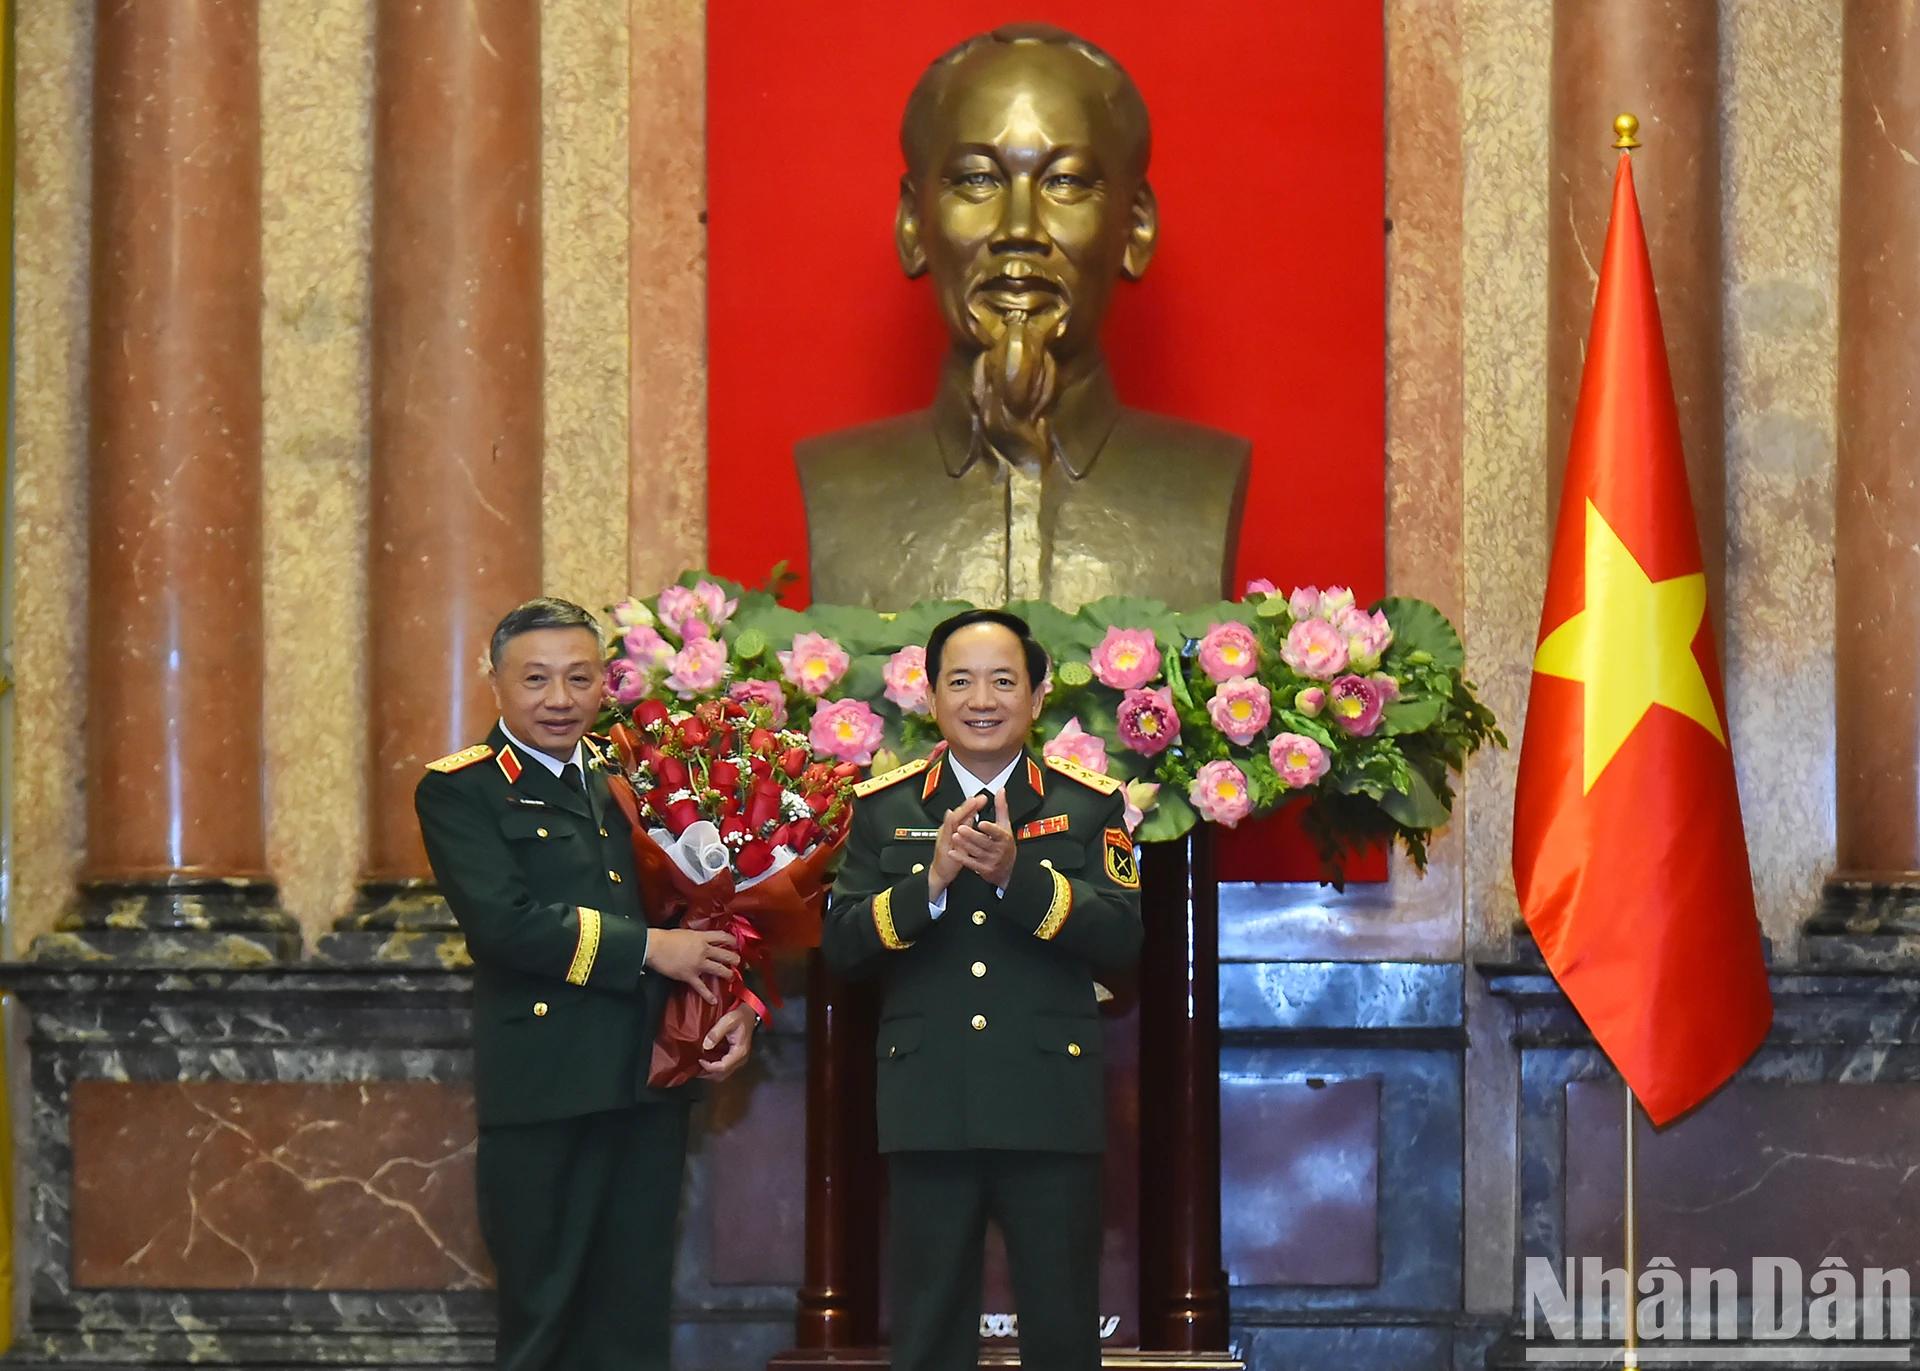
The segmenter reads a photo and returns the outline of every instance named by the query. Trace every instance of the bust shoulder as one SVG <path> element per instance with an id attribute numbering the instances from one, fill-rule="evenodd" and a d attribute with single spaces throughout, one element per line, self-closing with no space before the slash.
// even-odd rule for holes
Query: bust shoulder
<path id="1" fill-rule="evenodd" d="M 803 484 L 846 476 L 869 479 L 875 465 L 896 468 L 916 457 L 939 464 L 939 449 L 933 430 L 931 410 L 918 410 L 801 439 L 794 446 L 795 459 Z"/>

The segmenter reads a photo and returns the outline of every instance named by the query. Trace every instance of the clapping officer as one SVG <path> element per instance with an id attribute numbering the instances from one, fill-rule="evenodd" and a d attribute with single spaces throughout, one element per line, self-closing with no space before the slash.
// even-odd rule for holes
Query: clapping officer
<path id="1" fill-rule="evenodd" d="M 739 959 L 727 934 L 648 927 L 639 901 L 629 825 L 610 796 L 589 727 L 601 702 L 604 678 L 598 626 L 588 611 L 562 600 L 537 598 L 508 613 L 491 636 L 490 664 L 501 717 L 486 742 L 431 763 L 416 792 L 416 808 L 432 869 L 474 959 L 474 1068 L 478 1113 L 477 1192 L 480 1226 L 498 1275 L 498 1365 L 511 1371 L 661 1369 L 668 1366 L 672 1261 L 690 1110 L 686 1090 L 654 1091 L 646 1083 L 652 1044 L 671 982 L 684 982 L 712 1002 L 711 981 L 730 978 Z M 720 1020 L 705 1045 L 726 1050 L 705 1072 L 716 1079 L 730 1074 L 748 1054 L 755 1018 L 744 1006 Z"/>
<path id="2" fill-rule="evenodd" d="M 990 1216 L 1002 1227 L 1014 1286 L 1022 1364 L 1048 1371 L 1094 1371 L 1099 1365 L 1102 1160 L 1105 1146 L 1103 1036 L 1093 975 L 1133 965 L 1142 939 L 1137 870 L 1118 782 L 1065 761 L 1036 757 L 1025 744 L 1042 708 L 1046 656 L 1021 618 L 980 609 L 949 618 L 929 636 L 926 659 L 933 711 L 946 745 L 935 755 L 860 785 L 846 854 L 827 918 L 822 949 L 838 975 L 880 977 L 883 1003 L 877 1051 L 879 1145 L 889 1162 L 893 1365 L 897 1371 L 969 1371 L 976 1365 L 986 1227 Z"/>

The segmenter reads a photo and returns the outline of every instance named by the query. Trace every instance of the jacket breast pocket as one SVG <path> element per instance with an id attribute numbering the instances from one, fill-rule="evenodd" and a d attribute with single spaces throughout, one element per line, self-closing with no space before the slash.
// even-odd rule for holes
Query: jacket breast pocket
<path id="1" fill-rule="evenodd" d="M 935 844 L 931 842 L 913 842 L 909 843 L 896 843 L 881 849 L 879 856 L 879 865 L 882 872 L 892 875 L 906 875 L 922 869 L 932 861 Z"/>
<path id="2" fill-rule="evenodd" d="M 1099 1019 L 1079 1016 L 1043 1014 L 1034 1017 L 1035 1045 L 1044 1053 L 1074 1058 L 1100 1058 L 1103 1054 L 1103 1031 Z"/>
<path id="3" fill-rule="evenodd" d="M 1051 837 L 1040 839 L 1031 839 L 1018 844 L 1019 856 L 1028 861 L 1040 861 L 1060 871 L 1078 871 L 1085 863 L 1085 852 L 1083 846 L 1075 841 Z"/>
<path id="4" fill-rule="evenodd" d="M 923 1016 L 908 1016 L 886 1021 L 881 1024 L 876 1041 L 876 1055 L 879 1060 L 896 1059 L 910 1055 L 919 1049 L 923 1036 L 924 1020 Z"/>
<path id="5" fill-rule="evenodd" d="M 515 808 L 500 817 L 499 823 L 503 836 L 512 842 L 534 844 L 575 840 L 575 825 L 559 813 L 545 808 Z"/>

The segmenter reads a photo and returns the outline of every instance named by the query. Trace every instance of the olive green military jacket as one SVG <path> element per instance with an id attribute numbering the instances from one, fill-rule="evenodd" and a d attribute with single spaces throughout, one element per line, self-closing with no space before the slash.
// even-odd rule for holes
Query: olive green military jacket
<path id="1" fill-rule="evenodd" d="M 475 966 L 474 1033 L 478 1120 L 482 1127 L 545 1121 L 612 1109 L 663 1096 L 645 1086 L 652 1044 L 671 982 L 643 969 L 648 932 L 639 899 L 629 824 L 609 795 L 604 774 L 589 764 L 584 797 L 514 746 L 497 725 L 486 744 L 432 763 L 416 789 L 416 810 L 436 881 L 467 942 Z"/>
<path id="2" fill-rule="evenodd" d="M 941 756 L 863 784 L 826 922 L 822 948 L 831 968 L 845 978 L 879 975 L 884 993 L 876 1065 L 879 1141 L 882 1152 L 975 1149 L 1099 1152 L 1105 1148 L 1103 1036 L 1094 983 L 1095 971 L 1124 969 L 1136 962 L 1143 934 L 1135 858 L 1118 783 L 1060 760 L 1041 762 L 1029 754 L 1006 787 L 1018 857 L 1003 898 L 979 875 L 964 868 L 948 889 L 944 914 L 932 917 L 926 872 L 943 815 L 963 802 L 961 787 Z"/>

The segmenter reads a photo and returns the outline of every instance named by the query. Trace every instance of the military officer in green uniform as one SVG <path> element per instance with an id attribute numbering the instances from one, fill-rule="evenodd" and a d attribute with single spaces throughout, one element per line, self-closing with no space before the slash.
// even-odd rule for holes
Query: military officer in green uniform
<path id="1" fill-rule="evenodd" d="M 430 764 L 416 791 L 416 809 L 435 878 L 467 941 L 475 967 L 474 1026 L 479 1220 L 498 1278 L 498 1366 L 518 1371 L 668 1367 L 671 1269 L 690 1108 L 685 1091 L 656 1092 L 646 1086 L 651 1046 L 671 982 L 684 982 L 712 1001 L 710 980 L 730 978 L 738 959 L 726 934 L 648 927 L 638 899 L 629 825 L 609 795 L 596 740 L 586 737 L 604 691 L 601 642 L 593 616 L 566 601 L 541 599 L 509 612 L 493 634 L 489 658 L 501 718 L 486 742 Z M 721 1020 L 706 1044 L 726 1051 L 706 1069 L 714 1078 L 730 1074 L 748 1053 L 755 1020 L 744 1008 Z"/>
<path id="2" fill-rule="evenodd" d="M 1046 1371 L 1092 1371 L 1099 1366 L 1101 1196 L 1105 1127 L 1102 1034 L 1094 973 L 1133 965 L 1142 939 L 1137 872 L 1118 782 L 1059 759 L 1039 759 L 1023 745 L 1042 708 L 1046 656 L 1016 615 L 980 609 L 949 618 L 930 635 L 926 653 L 934 714 L 946 743 L 936 755 L 862 784 L 824 935 L 824 954 L 837 974 L 881 978 L 883 1006 L 877 1051 L 879 1144 L 889 1160 L 894 1371 L 961 1371 L 976 1366 L 986 1226 L 997 1219 L 1005 1239 L 1016 1299 L 1022 1364 Z"/>

